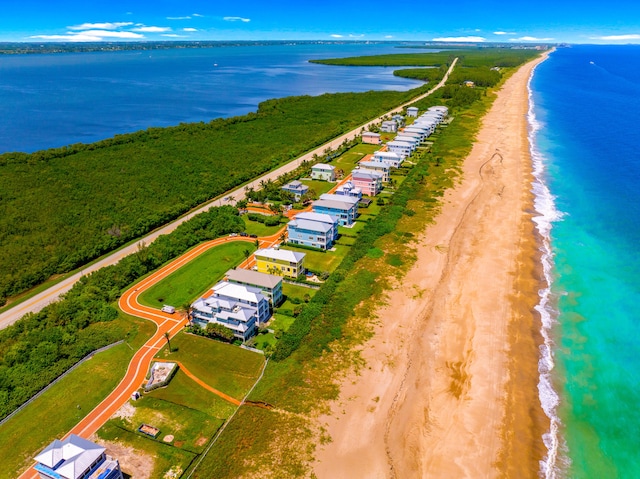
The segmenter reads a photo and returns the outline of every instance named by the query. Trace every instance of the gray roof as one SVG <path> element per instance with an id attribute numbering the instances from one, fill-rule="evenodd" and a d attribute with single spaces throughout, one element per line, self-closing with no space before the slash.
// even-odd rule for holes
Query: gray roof
<path id="1" fill-rule="evenodd" d="M 340 201 L 345 202 L 351 204 L 356 204 L 358 203 L 358 199 L 353 198 L 349 197 L 345 197 L 344 195 L 340 195 L 325 193 L 320 196 L 321 201 L 322 200 L 329 200 Z"/>
<path id="2" fill-rule="evenodd" d="M 387 143 L 387 146 L 392 146 L 405 147 L 405 148 L 414 146 L 410 143 L 399 141 L 391 141 Z"/>
<path id="3" fill-rule="evenodd" d="M 282 278 L 279 276 L 272 275 L 255 271 L 238 268 L 227 271 L 226 276 L 229 282 L 238 282 L 250 284 L 270 289 L 275 288 L 278 284 L 282 282 Z"/>
<path id="4" fill-rule="evenodd" d="M 311 221 L 303 219 L 294 219 L 289 222 L 287 226 L 294 228 L 298 228 L 304 230 L 325 233 L 331 230 L 334 227 L 330 224 L 324 223 L 323 222 Z"/>
<path id="5" fill-rule="evenodd" d="M 313 166 L 312 165 L 312 170 L 317 170 L 326 171 L 331 170 L 331 171 L 335 169 L 335 167 L 331 165 L 319 163 Z"/>
<path id="6" fill-rule="evenodd" d="M 106 450 L 104 447 L 82 438 L 74 434 L 72 434 L 61 441 L 56 439 L 34 458 L 36 461 L 41 464 L 54 471 L 56 474 L 65 479 L 76 479 L 82 476 L 89 468 Z"/>
<path id="7" fill-rule="evenodd" d="M 377 171 L 372 170 L 368 170 L 360 170 L 354 171 L 353 175 L 352 175 L 354 179 L 358 180 L 359 179 L 369 181 L 375 179 L 381 179 L 383 176 L 383 174 Z"/>
<path id="8" fill-rule="evenodd" d="M 327 214 L 310 212 L 302 212 L 295 215 L 294 219 L 298 220 L 299 219 L 320 222 L 330 224 L 335 224 L 338 222 L 337 218 Z"/>
<path id="9" fill-rule="evenodd" d="M 373 169 L 378 169 L 389 170 L 389 165 L 385 163 L 378 161 L 366 161 L 360 163 L 360 166 L 364 168 Z M 412 146 L 413 145 L 407 144 L 408 147 Z"/>

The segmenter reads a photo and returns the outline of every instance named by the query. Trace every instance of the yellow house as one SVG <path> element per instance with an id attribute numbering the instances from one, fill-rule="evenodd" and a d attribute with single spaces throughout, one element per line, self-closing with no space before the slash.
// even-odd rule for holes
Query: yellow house
<path id="1" fill-rule="evenodd" d="M 261 249 L 256 251 L 255 256 L 258 272 L 294 278 L 296 278 L 304 273 L 304 262 L 305 254 L 288 250 L 277 249 L 273 248 Z"/>

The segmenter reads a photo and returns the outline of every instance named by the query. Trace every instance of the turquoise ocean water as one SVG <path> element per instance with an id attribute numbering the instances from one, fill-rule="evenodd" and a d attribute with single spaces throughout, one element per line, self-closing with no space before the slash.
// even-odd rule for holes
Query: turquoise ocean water
<path id="1" fill-rule="evenodd" d="M 537 68 L 530 84 L 532 105 L 529 116 L 536 181 L 534 185 L 538 226 L 543 238 L 543 264 L 551 287 L 541 291 L 540 311 L 543 322 L 545 344 L 541 349 L 539 390 L 542 404 L 551 421 L 551 429 L 544 437 L 548 455 L 541 464 L 541 478 L 640 478 L 640 221 L 640 46 L 577 46 L 559 49 Z"/>

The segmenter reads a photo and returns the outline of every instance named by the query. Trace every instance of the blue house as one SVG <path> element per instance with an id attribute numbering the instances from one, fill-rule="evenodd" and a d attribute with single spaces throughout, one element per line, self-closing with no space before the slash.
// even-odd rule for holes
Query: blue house
<path id="1" fill-rule="evenodd" d="M 353 224 L 357 215 L 357 207 L 359 199 L 354 197 L 331 194 L 322 194 L 320 199 L 312 203 L 312 209 L 314 213 L 326 214 L 337 218 L 340 225 L 349 226 Z"/>
<path id="2" fill-rule="evenodd" d="M 296 201 L 299 201 L 302 196 L 308 192 L 309 188 L 308 186 L 304 184 L 297 180 L 295 180 L 281 187 L 282 190 L 289 192 L 293 194 Z"/>
<path id="3" fill-rule="evenodd" d="M 287 225 L 289 243 L 309 246 L 326 250 L 331 248 L 338 235 L 338 218 L 327 214 L 313 213 L 298 213 Z"/>

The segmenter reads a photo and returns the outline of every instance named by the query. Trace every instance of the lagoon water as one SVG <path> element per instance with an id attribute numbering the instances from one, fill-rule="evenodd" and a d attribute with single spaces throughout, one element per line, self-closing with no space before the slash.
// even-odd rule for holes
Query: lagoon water
<path id="1" fill-rule="evenodd" d="M 536 70 L 531 85 L 534 106 L 530 116 L 534 141 L 534 159 L 541 182 L 536 183 L 537 209 L 542 215 L 537 220 L 550 245 L 549 277 L 552 283 L 547 302 L 541 309 L 547 328 L 549 354 L 543 349 L 540 392 L 543 405 L 554 421 L 552 430 L 545 438 L 550 455 L 541 466 L 542 476 L 548 478 L 640 478 L 640 412 L 640 269 L 640 110 L 640 46 L 576 46 L 558 50 Z"/>
<path id="2" fill-rule="evenodd" d="M 296 95 L 317 95 L 328 92 L 354 92 L 372 90 L 407 90 L 423 83 L 393 76 L 391 68 L 354 68 L 311 64 L 306 60 L 313 59 L 403 52 L 390 44 L 272 44 L 263 46 L 222 47 L 201 49 L 183 49 L 32 55 L 5 55 L 0 57 L 0 153 L 10 151 L 32 151 L 80 142 L 87 143 L 146 128 L 176 125 L 181 122 L 209 121 L 214 118 L 241 115 L 257 109 L 258 103 L 267 99 Z"/>

